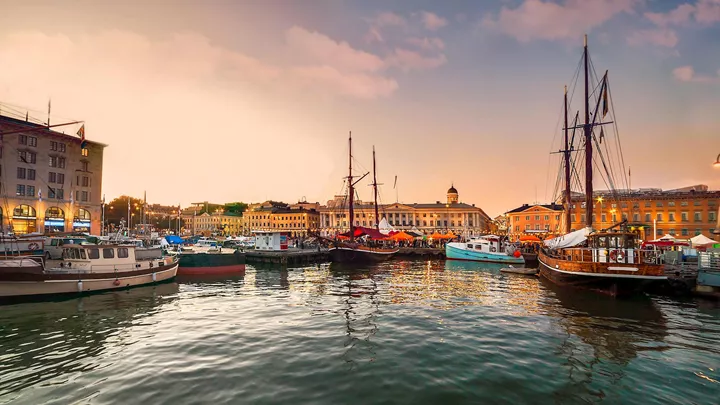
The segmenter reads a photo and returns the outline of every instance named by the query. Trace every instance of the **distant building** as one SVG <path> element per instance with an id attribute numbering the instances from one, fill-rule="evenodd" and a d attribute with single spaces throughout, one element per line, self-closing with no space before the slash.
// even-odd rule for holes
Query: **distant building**
<path id="1" fill-rule="evenodd" d="M 626 219 L 630 227 L 639 232 L 642 239 L 652 239 L 668 234 L 684 239 L 701 234 L 711 238 L 718 227 L 718 207 L 720 200 L 720 191 L 710 191 L 707 185 L 697 185 L 671 190 L 664 190 L 657 188 L 609 191 L 595 191 L 593 195 L 593 223 L 595 228 L 602 229 Z M 572 229 L 579 229 L 585 226 L 585 196 L 574 195 L 572 201 Z M 653 235 L 653 227 L 657 227 L 657 235 Z"/>
<path id="2" fill-rule="evenodd" d="M 452 185 L 447 194 L 446 202 L 404 204 L 400 203 L 387 204 L 378 206 L 379 218 L 375 218 L 375 207 L 373 203 L 366 203 L 362 201 L 355 201 L 354 208 L 354 226 L 375 227 L 384 217 L 390 225 L 399 230 L 410 230 L 414 228 L 422 233 L 445 232 L 451 231 L 456 234 L 471 236 L 489 232 L 491 220 L 487 214 L 480 208 L 474 205 L 459 202 L 459 193 Z M 349 211 L 345 196 L 337 196 L 332 200 L 328 201 L 327 205 L 320 208 L 321 233 L 328 236 L 347 231 L 349 227 Z"/>
<path id="3" fill-rule="evenodd" d="M 241 214 L 225 212 L 222 204 L 213 204 L 206 201 L 198 203 L 192 203 L 191 207 L 186 208 L 181 211 L 181 219 L 183 220 L 185 233 L 196 234 L 214 234 L 230 236 L 235 235 L 239 235 L 243 233 L 243 218 Z"/>
<path id="4" fill-rule="evenodd" d="M 563 216 L 563 206 L 559 204 L 525 204 L 506 213 L 508 234 L 512 240 L 516 240 L 522 235 L 534 233 L 544 233 L 553 234 L 564 233 L 562 226 Z"/>
<path id="5" fill-rule="evenodd" d="M 305 236 L 312 233 L 316 233 L 319 227 L 319 221 L 320 215 L 315 206 L 319 207 L 319 203 L 310 203 L 302 202 L 290 205 L 282 202 L 272 201 L 268 201 L 261 203 L 249 205 L 243 216 L 244 220 L 244 234 L 249 234 L 260 231 L 267 232 L 277 231 L 287 232 L 290 237 Z"/>
<path id="6" fill-rule="evenodd" d="M 0 209 L 0 222 L 3 233 L 25 234 L 35 232 L 63 232 L 80 231 L 100 235 L 102 226 L 102 177 L 104 144 L 86 139 L 85 148 L 81 147 L 80 137 L 46 129 L 47 125 L 0 115 L 0 132 L 4 133 L 0 150 L 0 170 L 3 176 L 2 193 L 3 203 Z M 27 131 L 9 134 L 8 133 L 23 130 Z"/>

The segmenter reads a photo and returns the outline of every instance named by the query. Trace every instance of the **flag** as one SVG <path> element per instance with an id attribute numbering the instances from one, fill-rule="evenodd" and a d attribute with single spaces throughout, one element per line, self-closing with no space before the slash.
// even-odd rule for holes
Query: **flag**
<path id="1" fill-rule="evenodd" d="M 602 127 L 601 130 L 599 137 L 599 142 L 601 145 L 604 137 L 604 131 Z"/>
<path id="2" fill-rule="evenodd" d="M 50 126 L 50 121 L 51 105 L 51 99 L 49 99 L 48 104 L 48 116 L 47 125 Z"/>
<path id="3" fill-rule="evenodd" d="M 78 131 L 77 134 L 81 139 L 81 145 L 80 143 L 81 149 L 86 149 L 87 145 L 87 143 L 85 139 L 85 129 L 84 124 L 83 124 Z"/>
<path id="4" fill-rule="evenodd" d="M 609 108 L 608 101 L 608 97 L 607 82 L 606 82 L 604 87 L 603 96 L 603 118 L 607 115 Z"/>
<path id="5" fill-rule="evenodd" d="M 41 189 L 38 189 L 38 197 L 39 201 L 42 201 L 42 196 Z"/>
<path id="6" fill-rule="evenodd" d="M 394 184 L 393 188 L 395 189 L 396 188 L 397 180 L 397 175 L 396 175 L 394 180 Z"/>
<path id="7" fill-rule="evenodd" d="M 629 166 L 628 172 L 628 176 L 631 177 L 631 169 Z"/>

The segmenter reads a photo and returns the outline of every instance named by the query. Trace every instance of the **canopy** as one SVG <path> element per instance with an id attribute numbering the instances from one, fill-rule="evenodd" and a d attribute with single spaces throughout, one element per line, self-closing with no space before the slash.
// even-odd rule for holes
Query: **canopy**
<path id="1" fill-rule="evenodd" d="M 701 234 L 690 239 L 691 242 L 693 246 L 698 246 L 709 245 L 713 244 L 718 243 L 718 242 L 707 237 Z"/>
<path id="2" fill-rule="evenodd" d="M 428 238 L 433 239 L 442 239 L 443 237 L 444 236 L 436 231 L 434 233 L 428 236 Z"/>
<path id="3" fill-rule="evenodd" d="M 448 233 L 444 235 L 443 234 L 443 238 L 450 239 L 456 238 L 453 232 L 452 231 L 448 231 Z"/>
<path id="4" fill-rule="evenodd" d="M 399 241 L 404 240 L 412 240 L 415 238 L 414 237 L 406 233 L 401 231 L 394 234 L 390 237 L 390 239 Z"/>
<path id="5" fill-rule="evenodd" d="M 175 245 L 180 244 L 181 244 L 185 241 L 183 239 L 176 235 L 166 235 L 164 238 L 167 243 Z"/>
<path id="6" fill-rule="evenodd" d="M 542 240 L 537 237 L 538 236 L 532 235 L 522 235 L 519 240 L 522 242 L 539 242 Z"/>
<path id="7" fill-rule="evenodd" d="M 661 247 L 684 246 L 688 246 L 688 244 L 683 242 L 679 242 L 666 240 L 663 241 L 657 240 L 655 241 L 647 241 L 642 243 L 642 247 L 648 246 L 648 245 L 652 246 Z"/>
<path id="8" fill-rule="evenodd" d="M 584 242 L 591 231 L 588 227 L 569 233 L 559 237 L 544 241 L 545 245 L 553 249 L 558 248 L 565 248 L 575 246 L 580 244 Z"/>
<path id="9" fill-rule="evenodd" d="M 359 237 L 365 235 L 372 239 L 384 239 L 388 237 L 377 230 L 371 228 L 361 227 L 355 227 L 353 235 L 355 237 Z M 350 237 L 350 235 L 349 231 L 338 236 Z"/>
<path id="10" fill-rule="evenodd" d="M 669 234 L 665 234 L 664 236 L 657 240 L 664 241 L 670 240 L 673 241 L 677 239 L 673 236 Z"/>
<path id="11" fill-rule="evenodd" d="M 383 217 L 379 223 L 378 226 L 380 232 L 384 235 L 387 235 L 391 232 L 396 230 L 390 225 L 385 217 Z"/>

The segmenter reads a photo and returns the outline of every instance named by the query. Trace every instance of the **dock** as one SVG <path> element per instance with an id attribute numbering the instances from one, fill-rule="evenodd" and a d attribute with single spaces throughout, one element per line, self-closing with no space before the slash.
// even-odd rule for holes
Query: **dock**
<path id="1" fill-rule="evenodd" d="M 329 255 L 327 249 L 290 249 L 281 251 L 259 250 L 245 250 L 246 263 L 265 263 L 289 265 L 298 265 L 320 263 L 329 261 Z"/>

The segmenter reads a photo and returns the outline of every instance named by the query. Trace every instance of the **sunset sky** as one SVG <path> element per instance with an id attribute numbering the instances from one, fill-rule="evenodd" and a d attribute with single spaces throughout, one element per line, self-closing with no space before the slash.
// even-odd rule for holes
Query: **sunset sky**
<path id="1" fill-rule="evenodd" d="M 372 145 L 376 146 L 383 202 L 395 202 L 394 177 L 398 176 L 398 200 L 408 203 L 442 200 L 453 182 L 463 202 L 474 203 L 493 216 L 527 202 L 551 200 L 557 162 L 552 139 L 558 135 L 564 85 L 570 81 L 581 56 L 583 33 L 587 33 L 595 68 L 608 70 L 627 165 L 632 168 L 632 187 L 672 188 L 701 183 L 720 189 L 720 171 L 712 168 L 720 147 L 720 0 L 664 1 L 641 0 L 355 1 L 168 1 L 32 1 L 0 0 L 0 103 L 30 109 L 30 115 L 45 118 L 48 99 L 52 99 L 52 120 L 85 119 L 87 138 L 111 145 L 105 151 L 103 190 L 109 199 L 124 193 L 139 196 L 147 189 L 149 201 L 167 203 L 284 200 L 326 201 L 340 192 L 347 165 L 347 133 L 353 131 L 356 160 L 370 170 Z M 362 182 L 359 197 L 369 199 L 371 190 Z"/>

